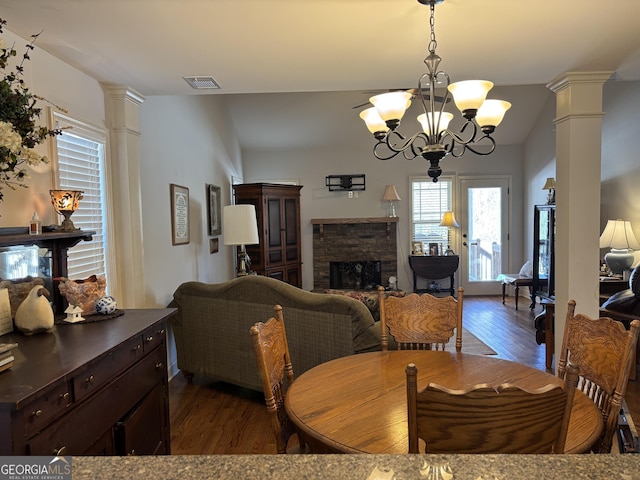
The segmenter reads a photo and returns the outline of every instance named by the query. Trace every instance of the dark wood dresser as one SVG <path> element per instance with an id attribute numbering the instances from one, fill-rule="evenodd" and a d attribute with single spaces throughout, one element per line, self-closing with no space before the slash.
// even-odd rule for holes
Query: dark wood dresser
<path id="1" fill-rule="evenodd" d="M 0 455 L 93 455 L 170 454 L 170 436 L 166 341 L 167 320 L 175 313 L 175 309 L 124 310 L 124 315 L 103 321 L 89 323 L 56 325 L 53 332 L 27 336 L 15 332 L 0 337 L 0 343 L 19 343 L 13 351 L 15 361 L 12 368 L 0 374 L 0 428 L 3 434 L 0 440 Z"/>

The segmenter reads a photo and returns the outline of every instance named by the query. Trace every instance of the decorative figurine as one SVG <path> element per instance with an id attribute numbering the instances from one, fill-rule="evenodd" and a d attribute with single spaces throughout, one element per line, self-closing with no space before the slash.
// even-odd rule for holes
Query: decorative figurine
<path id="1" fill-rule="evenodd" d="M 109 315 L 115 312 L 117 308 L 116 300 L 111 296 L 106 296 L 99 299 L 96 303 L 96 311 L 98 314 Z"/>
<path id="2" fill-rule="evenodd" d="M 66 316 L 65 321 L 69 323 L 74 323 L 85 320 L 82 316 L 82 308 L 77 305 L 70 305 L 65 309 Z"/>
<path id="3" fill-rule="evenodd" d="M 49 302 L 50 292 L 43 286 L 35 286 L 30 291 L 25 300 L 21 303 L 16 312 L 15 319 L 16 328 L 26 335 L 43 332 L 51 333 L 54 323 L 54 314 L 51 306 Z"/>

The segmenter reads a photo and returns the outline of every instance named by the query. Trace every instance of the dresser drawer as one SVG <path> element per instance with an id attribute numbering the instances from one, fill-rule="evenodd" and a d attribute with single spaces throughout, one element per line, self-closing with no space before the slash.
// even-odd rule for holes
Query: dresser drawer
<path id="1" fill-rule="evenodd" d="M 143 332 L 143 344 L 144 352 L 150 351 L 157 346 L 165 342 L 166 336 L 166 322 L 161 322 L 154 326 L 150 327 Z"/>
<path id="2" fill-rule="evenodd" d="M 143 336 L 136 335 L 93 363 L 88 365 L 82 372 L 73 377 L 72 382 L 75 401 L 79 401 L 91 393 L 101 388 L 117 374 L 133 363 L 143 355 Z"/>
<path id="3" fill-rule="evenodd" d="M 63 381 L 47 392 L 41 395 L 32 402 L 24 406 L 23 413 L 25 436 L 29 436 L 38 431 L 54 418 L 62 415 L 67 408 L 71 406 L 73 401 L 69 382 Z"/>
<path id="4" fill-rule="evenodd" d="M 75 405 L 74 409 L 44 430 L 27 441 L 29 455 L 53 455 L 64 447 L 62 453 L 66 455 L 83 455 L 93 451 L 99 442 L 112 431 L 112 426 L 125 417 L 132 407 L 138 404 L 156 385 L 163 385 L 163 370 L 166 370 L 164 349 L 157 349 L 109 383 L 86 402 Z"/>

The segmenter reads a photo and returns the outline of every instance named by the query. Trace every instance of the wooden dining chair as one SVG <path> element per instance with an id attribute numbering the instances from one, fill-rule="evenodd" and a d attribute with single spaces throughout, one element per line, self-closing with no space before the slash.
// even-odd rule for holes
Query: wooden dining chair
<path id="1" fill-rule="evenodd" d="M 582 314 L 575 314 L 576 300 L 569 300 L 563 339 L 557 371 L 558 378 L 566 378 L 567 363 L 579 366 L 580 374 L 579 389 L 593 400 L 603 416 L 604 431 L 592 449 L 595 453 L 610 453 L 614 434 L 617 427 L 618 417 L 626 390 L 632 364 L 635 360 L 635 353 L 640 327 L 640 320 L 633 320 L 630 325 L 630 330 L 626 331 L 621 323 L 606 317 L 594 319 Z"/>
<path id="2" fill-rule="evenodd" d="M 455 331 L 455 351 L 461 351 L 462 345 L 463 289 L 458 287 L 458 299 L 451 296 L 443 297 L 436 297 L 427 293 L 419 295 L 414 293 L 404 297 L 385 297 L 383 287 L 378 287 L 381 335 L 381 346 L 383 351 L 388 350 L 389 343 L 388 334 L 392 335 L 399 349 L 410 350 L 421 350 L 425 349 L 444 350 Z"/>
<path id="3" fill-rule="evenodd" d="M 574 394 L 578 380 L 578 368 L 572 365 L 568 367 L 564 388 L 559 385 L 550 385 L 531 392 L 510 384 L 492 386 L 485 384 L 474 386 L 466 390 L 452 390 L 436 384 L 430 384 L 418 393 L 417 386 L 417 367 L 412 363 L 406 367 L 409 453 L 420 453 L 419 438 L 424 441 L 424 453 L 498 454 L 549 453 L 564 453 Z"/>
<path id="4" fill-rule="evenodd" d="M 288 416 L 284 406 L 286 386 L 285 381 L 290 385 L 294 380 L 293 368 L 291 363 L 282 310 L 281 305 L 275 305 L 275 318 L 270 318 L 266 323 L 258 322 L 249 329 L 251 335 L 263 388 L 267 410 L 270 416 L 272 428 L 276 441 L 277 453 L 287 453 L 287 447 L 290 439 L 296 432 L 295 428 Z M 300 451 L 304 451 L 304 443 L 299 436 Z"/>

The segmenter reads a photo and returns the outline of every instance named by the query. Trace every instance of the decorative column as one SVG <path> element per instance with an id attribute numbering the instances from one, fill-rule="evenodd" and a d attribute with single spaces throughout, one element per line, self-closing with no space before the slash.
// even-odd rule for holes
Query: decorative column
<path id="1" fill-rule="evenodd" d="M 120 308 L 144 308 L 145 290 L 143 255 L 142 204 L 141 197 L 139 139 L 138 120 L 138 108 L 144 100 L 143 96 L 130 88 L 119 85 L 102 85 L 105 95 L 105 105 L 107 126 L 109 130 L 110 148 L 108 169 L 111 181 L 111 199 L 113 215 L 111 236 L 114 240 L 111 250 L 112 258 L 118 259 L 115 275 L 110 276 L 111 288 Z"/>
<path id="2" fill-rule="evenodd" d="M 556 230 L 555 263 L 555 362 L 557 366 L 565 324 L 568 299 L 576 299 L 577 312 L 597 318 L 599 314 L 599 260 L 601 164 L 602 110 L 602 99 L 603 85 L 614 72 L 568 72 L 547 85 L 556 95 Z"/>

